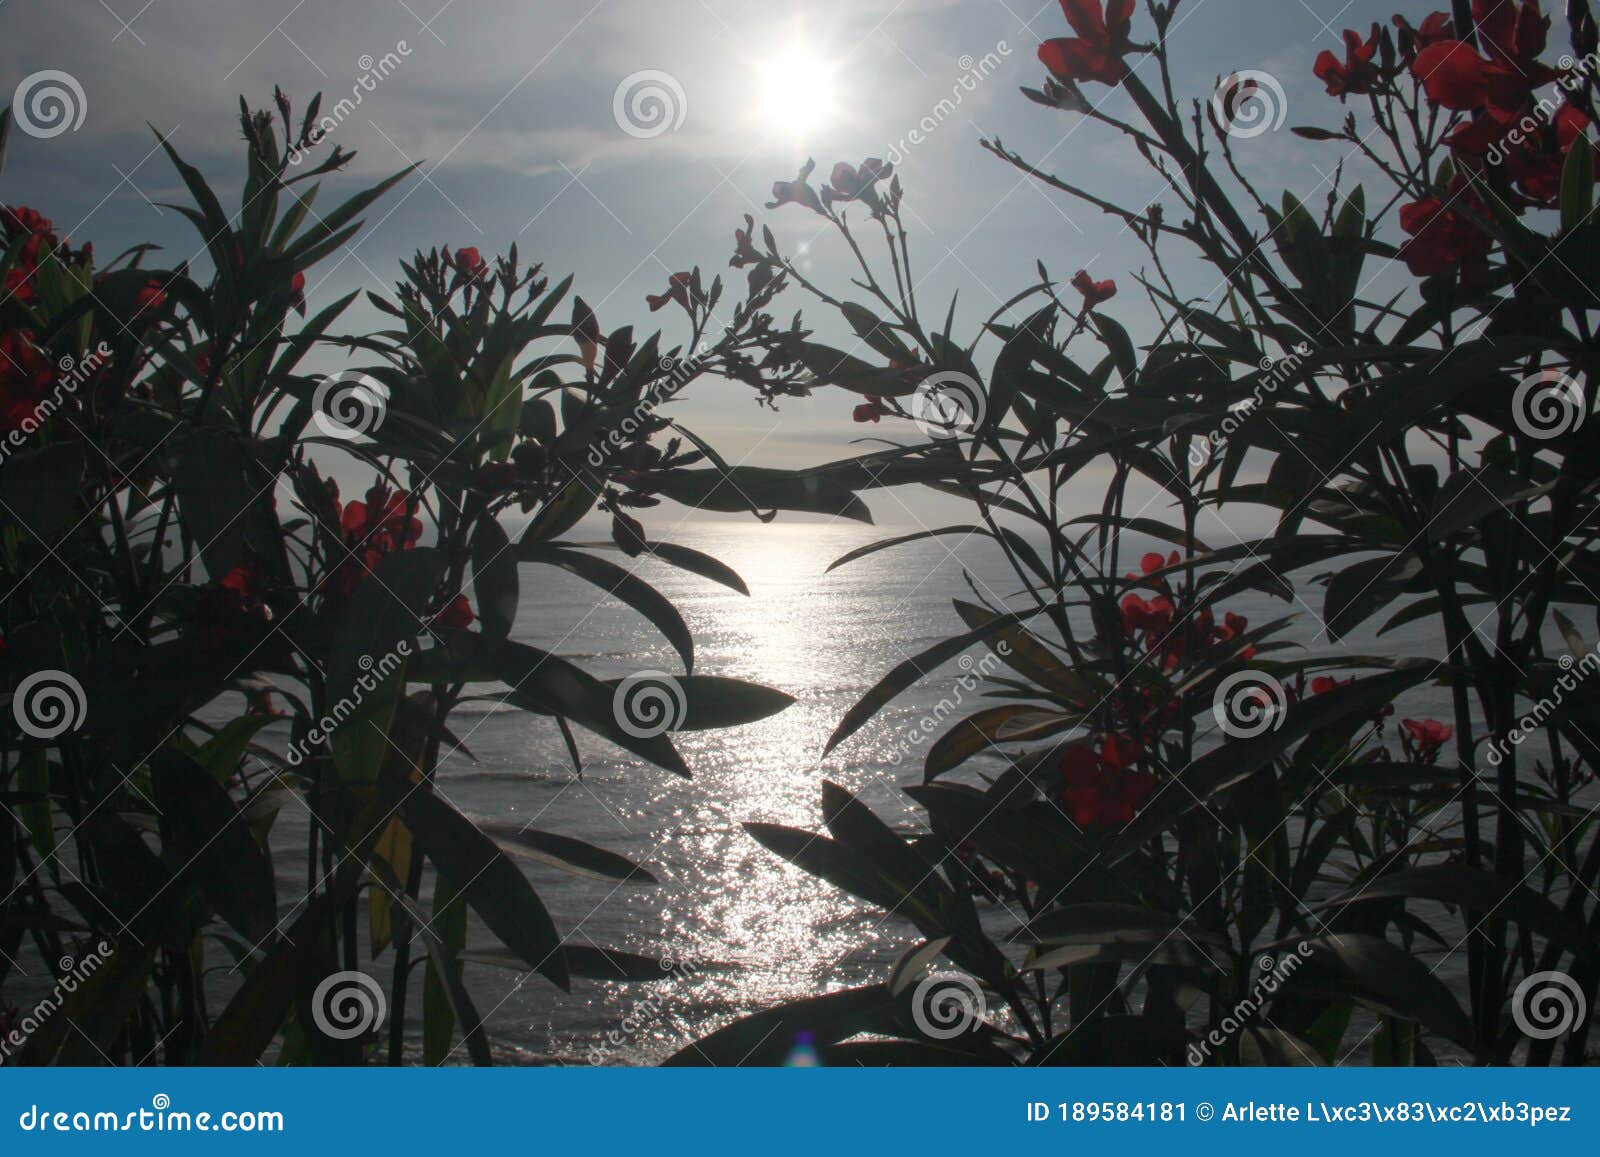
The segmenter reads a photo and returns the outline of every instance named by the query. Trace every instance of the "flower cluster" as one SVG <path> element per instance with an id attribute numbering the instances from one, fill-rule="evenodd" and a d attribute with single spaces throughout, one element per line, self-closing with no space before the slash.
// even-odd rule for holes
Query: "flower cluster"
<path id="1" fill-rule="evenodd" d="M 1153 793 L 1156 783 L 1154 775 L 1136 769 L 1139 748 L 1136 743 L 1121 735 L 1110 734 L 1102 737 L 1098 745 L 1089 741 L 1075 743 L 1066 749 L 1059 764 L 1061 805 L 1073 822 L 1081 828 L 1120 828 L 1131 822 Z"/>
<path id="2" fill-rule="evenodd" d="M 343 537 L 345 555 L 329 576 L 327 597 L 330 605 L 343 605 L 363 578 L 370 573 L 384 556 L 414 547 L 421 538 L 424 524 L 416 517 L 417 500 L 414 495 L 392 492 L 380 481 L 366 492 L 365 501 L 353 500 L 341 507 L 336 482 L 328 482 L 334 514 Z"/>
<path id="3" fill-rule="evenodd" d="M 1399 223 L 1407 238 L 1400 252 L 1412 273 L 1425 278 L 1457 273 L 1470 286 L 1484 283 L 1491 249 L 1489 198 L 1517 213 L 1556 205 L 1567 155 L 1590 128 L 1590 117 L 1567 97 L 1583 88 L 1580 65 L 1558 70 L 1539 60 L 1547 47 L 1551 22 L 1536 0 L 1473 0 L 1471 8 L 1476 35 L 1461 35 L 1449 13 L 1435 11 L 1414 28 L 1404 16 L 1394 16 L 1399 50 L 1376 23 L 1367 36 L 1346 29 L 1344 57 L 1325 50 L 1315 61 L 1314 72 L 1333 96 L 1380 94 L 1408 70 L 1435 115 L 1444 118 L 1449 130 L 1443 138 L 1454 164 L 1443 171 L 1443 188 L 1401 206 Z M 1539 98 L 1539 90 L 1558 82 L 1566 96 Z"/>
<path id="4" fill-rule="evenodd" d="M 1148 653 L 1158 658 L 1162 671 L 1174 671 L 1186 659 L 1190 636 L 1199 650 L 1213 650 L 1240 639 L 1248 629 L 1248 619 L 1232 612 L 1225 612 L 1221 624 L 1209 607 L 1191 616 L 1182 609 L 1182 598 L 1158 572 L 1180 565 L 1181 557 L 1177 551 L 1166 557 L 1154 551 L 1144 555 L 1141 561 L 1142 574 L 1128 574 L 1130 581 L 1146 580 L 1157 592 L 1151 599 L 1131 591 L 1121 602 L 1122 624 L 1126 635 L 1140 642 Z M 1246 646 L 1233 658 L 1248 660 L 1254 656 L 1254 648 Z"/>

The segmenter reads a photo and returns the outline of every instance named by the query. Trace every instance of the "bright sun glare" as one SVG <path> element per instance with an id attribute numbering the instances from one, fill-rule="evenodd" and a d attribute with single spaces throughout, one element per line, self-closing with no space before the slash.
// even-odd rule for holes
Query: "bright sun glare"
<path id="1" fill-rule="evenodd" d="M 797 140 L 805 138 L 828 123 L 834 111 L 834 67 L 806 49 L 794 48 L 763 63 L 760 70 L 760 92 L 759 115 L 763 126 L 769 131 L 782 132 Z"/>

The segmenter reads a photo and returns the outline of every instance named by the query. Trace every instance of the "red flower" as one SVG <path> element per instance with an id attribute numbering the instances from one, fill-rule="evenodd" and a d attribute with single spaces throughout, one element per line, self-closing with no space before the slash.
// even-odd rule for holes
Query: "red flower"
<path id="1" fill-rule="evenodd" d="M 877 424 L 882 417 L 892 413 L 880 397 L 870 396 L 866 402 L 855 407 L 853 414 L 853 420 L 858 423 L 872 422 Z"/>
<path id="2" fill-rule="evenodd" d="M 306 279 L 303 271 L 297 271 L 292 276 L 290 282 L 290 305 L 303 316 L 305 311 L 305 291 Z"/>
<path id="3" fill-rule="evenodd" d="M 658 295 L 647 295 L 647 304 L 652 312 L 656 312 L 670 302 L 677 302 L 686 310 L 691 310 L 692 274 L 683 272 L 671 274 L 667 291 Z"/>
<path id="4" fill-rule="evenodd" d="M 1419 52 L 1411 67 L 1431 102 L 1454 111 L 1467 111 L 1486 106 L 1503 120 L 1520 114 L 1534 90 L 1557 79 L 1558 73 L 1537 61 L 1547 45 L 1550 19 L 1542 14 L 1537 0 L 1474 0 L 1473 9 L 1486 57 L 1465 42 L 1453 39 L 1439 39 Z"/>
<path id="5" fill-rule="evenodd" d="M 1121 606 L 1124 628 L 1131 635 L 1143 633 L 1152 645 L 1170 630 L 1174 617 L 1174 607 L 1167 595 L 1159 595 L 1149 601 L 1135 593 L 1131 593 L 1122 600 Z"/>
<path id="6" fill-rule="evenodd" d="M 1088 741 L 1067 747 L 1058 766 L 1062 779 L 1062 802 L 1069 816 L 1080 828 L 1126 826 L 1154 792 L 1156 778 L 1151 774 L 1128 770 L 1137 757 L 1137 749 L 1125 736 L 1106 736 L 1098 753 Z"/>
<path id="7" fill-rule="evenodd" d="M 826 213 L 819 195 L 808 185 L 808 180 L 815 167 L 815 161 L 808 159 L 793 181 L 783 181 L 775 182 L 773 188 L 773 200 L 765 205 L 770 210 L 790 203 L 801 204 L 819 213 Z"/>
<path id="8" fill-rule="evenodd" d="M 1523 195 L 1535 204 L 1550 206 L 1558 200 L 1566 158 L 1576 141 L 1588 133 L 1590 119 L 1573 105 L 1563 103 L 1550 124 L 1531 114 L 1515 122 L 1503 122 L 1486 109 L 1453 132 L 1447 140 L 1458 162 L 1477 168 L 1498 167 Z"/>
<path id="9" fill-rule="evenodd" d="M 1369 39 L 1364 43 L 1356 31 L 1346 29 L 1343 34 L 1345 57 L 1342 63 L 1333 52 L 1325 50 L 1318 57 L 1314 65 L 1314 74 L 1325 83 L 1328 94 L 1343 97 L 1354 94 L 1365 94 L 1373 91 L 1380 78 L 1374 59 L 1378 48 L 1380 31 L 1377 23 L 1373 23 Z"/>
<path id="10" fill-rule="evenodd" d="M 7 432 L 23 428 L 27 422 L 37 420 L 39 407 L 54 381 L 54 368 L 48 358 L 34 343 L 32 334 L 21 331 L 0 332 L 0 429 Z"/>
<path id="11" fill-rule="evenodd" d="M 166 297 L 158 281 L 152 280 L 138 291 L 135 300 L 135 313 L 139 314 L 149 310 L 156 310 L 162 307 L 166 301 Z"/>
<path id="12" fill-rule="evenodd" d="M 1430 197 L 1402 206 L 1399 212 L 1399 223 L 1409 238 L 1402 246 L 1401 254 L 1413 274 L 1424 277 L 1450 272 L 1459 266 L 1470 272 L 1482 269 L 1492 245 L 1492 239 L 1470 219 L 1452 207 L 1458 204 L 1487 215 L 1467 187 L 1463 178 L 1456 176 L 1447 191 L 1451 199 L 1448 204 L 1437 197 Z"/>
<path id="13" fill-rule="evenodd" d="M 218 583 L 200 590 L 195 609 L 195 622 L 198 641 L 205 652 L 213 653 L 237 650 L 250 644 L 273 617 L 262 600 L 260 579 L 251 567 L 241 564 L 228 572 Z"/>
<path id="14" fill-rule="evenodd" d="M 476 619 L 469 601 L 464 594 L 457 594 L 447 605 L 432 618 L 432 625 L 441 629 L 456 630 L 464 630 L 470 627 Z"/>
<path id="15" fill-rule="evenodd" d="M 1405 17 L 1397 14 L 1391 19 L 1400 33 L 1400 53 L 1406 63 L 1412 62 L 1419 51 L 1441 41 L 1456 39 L 1451 13 L 1436 11 L 1424 19 L 1420 27 L 1413 27 Z"/>
<path id="16" fill-rule="evenodd" d="M 1038 57 L 1057 79 L 1069 85 L 1089 81 L 1110 85 L 1119 84 L 1126 70 L 1122 57 L 1130 50 L 1131 22 L 1136 0 L 1060 0 L 1064 15 L 1077 34 L 1077 38 L 1054 38 L 1039 45 Z"/>
<path id="17" fill-rule="evenodd" d="M 336 486 L 334 489 L 334 507 L 338 515 L 347 555 L 335 568 L 329 580 L 329 602 L 335 605 L 343 602 L 384 555 L 412 548 L 420 539 L 423 527 L 421 521 L 415 517 L 416 499 L 411 495 L 391 492 L 379 482 L 367 491 L 364 502 L 352 501 L 339 512 Z"/>
<path id="18" fill-rule="evenodd" d="M 828 184 L 822 190 L 821 198 L 825 206 L 831 207 L 833 201 L 861 200 L 876 209 L 879 204 L 874 184 L 892 175 L 894 166 L 878 158 L 866 158 L 858 169 L 842 161 L 834 166 Z"/>
<path id="19" fill-rule="evenodd" d="M 1071 284 L 1085 299 L 1086 308 L 1093 309 L 1114 297 L 1118 291 L 1115 280 L 1094 281 L 1087 270 L 1079 270 L 1072 279 Z"/>
<path id="20" fill-rule="evenodd" d="M 1328 693 L 1340 687 L 1351 685 L 1354 681 L 1353 677 L 1341 680 L 1331 676 L 1325 675 L 1314 677 L 1311 683 L 1311 691 L 1313 695 L 1320 695 Z"/>
<path id="21" fill-rule="evenodd" d="M 59 243 L 51 222 L 36 211 L 25 206 L 0 207 L 0 225 L 4 226 L 8 244 L 15 245 L 20 242 L 14 267 L 5 275 L 4 289 L 7 296 L 13 296 L 23 304 L 31 304 L 37 297 L 32 281 L 41 260 L 56 249 Z"/>
<path id="22" fill-rule="evenodd" d="M 1418 762 L 1429 763 L 1434 761 L 1442 748 L 1453 736 L 1454 728 L 1436 720 L 1424 720 L 1404 719 L 1402 723 L 1402 744 L 1407 754 Z"/>
<path id="23" fill-rule="evenodd" d="M 443 260 L 446 266 L 454 269 L 461 279 L 469 281 L 480 280 L 487 272 L 487 264 L 476 247 L 462 247 L 453 254 L 447 245 L 442 252 Z"/>

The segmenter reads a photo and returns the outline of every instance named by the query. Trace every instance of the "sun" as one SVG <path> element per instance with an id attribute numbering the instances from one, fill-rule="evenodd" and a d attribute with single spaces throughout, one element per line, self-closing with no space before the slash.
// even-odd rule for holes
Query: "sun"
<path id="1" fill-rule="evenodd" d="M 835 67 L 814 51 L 795 46 L 761 63 L 758 70 L 758 100 L 756 111 L 763 131 L 783 134 L 795 141 L 802 141 L 826 126 L 833 118 L 835 110 Z"/>

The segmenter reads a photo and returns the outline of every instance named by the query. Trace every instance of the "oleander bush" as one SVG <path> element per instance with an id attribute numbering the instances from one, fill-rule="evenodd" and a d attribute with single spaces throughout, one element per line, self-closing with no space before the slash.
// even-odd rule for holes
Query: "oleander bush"
<path id="1" fill-rule="evenodd" d="M 905 788 L 922 822 L 912 831 L 890 825 L 839 785 L 822 786 L 822 832 L 751 823 L 750 835 L 793 864 L 915 927 L 920 938 L 881 983 L 816 996 L 735 1021 L 677 1054 L 676 1063 L 779 1063 L 800 1043 L 831 1064 L 1278 1064 L 1587 1063 L 1600 961 L 1600 831 L 1596 819 L 1600 428 L 1593 420 L 1600 229 L 1594 218 L 1596 22 L 1579 1 L 1559 32 L 1534 0 L 1463 0 L 1414 27 L 1401 15 L 1315 60 L 1332 125 L 1295 128 L 1331 175 L 1314 203 L 1259 188 L 1248 160 L 1274 96 L 1261 74 L 1233 74 L 1197 101 L 1174 91 L 1169 44 L 1183 1 L 1061 0 L 1074 34 L 1039 46 L 1048 77 L 1026 96 L 1076 131 L 1116 136 L 1168 186 L 1181 217 L 1050 172 L 989 139 L 985 149 L 1055 193 L 1101 212 L 1143 244 L 1149 264 L 1120 280 L 1039 273 L 971 335 L 915 295 L 900 179 L 879 159 L 777 183 L 772 208 L 818 215 L 860 264 L 848 290 L 816 285 L 748 219 L 733 259 L 756 287 L 786 283 L 855 333 L 851 349 L 822 346 L 804 326 L 762 335 L 767 365 L 855 396 L 854 419 L 895 438 L 858 461 L 861 486 L 917 483 L 966 500 L 971 520 L 854 551 L 835 565 L 931 535 L 983 540 L 1005 557 L 1019 594 L 957 600 L 953 635 L 893 668 L 838 724 L 827 750 L 846 742 L 909 686 L 976 647 L 1005 658 L 984 706 L 926 746 L 922 781 Z M 1404 658 L 1356 651 L 1349 635 L 1409 626 L 1433 648 Z M 1393 719 L 1395 699 L 1428 684 L 1448 694 L 1453 719 Z M 1117 321 L 1114 301 L 1134 283 L 1159 321 L 1141 344 Z M 1233 609 L 1246 591 L 1282 599 L 1283 617 L 1251 623 Z M 1340 647 L 1310 658 L 1289 644 L 1293 617 Z M 1384 188 L 1351 187 L 1341 162 L 1359 158 Z M 1238 513 L 1270 514 L 1269 534 L 1233 535 Z M 1110 479 L 1085 513 L 1081 493 L 1095 478 Z M 1440 970 L 1464 958 L 1460 983 Z"/>
<path id="2" fill-rule="evenodd" d="M 0 467 L 0 681 L 12 694 L 0 730 L 0 985 L 23 958 L 71 972 L 63 1007 L 33 1023 L 5 1009 L 5 1057 L 15 1063 L 490 1063 L 492 1045 L 463 978 L 469 910 L 505 947 L 495 955 L 566 990 L 581 982 L 661 979 L 656 961 L 563 938 L 517 858 L 637 884 L 655 883 L 646 868 L 556 832 L 475 825 L 435 788 L 440 760 L 462 747 L 450 719 L 462 701 L 487 697 L 558 728 L 579 768 L 586 732 L 676 776 L 691 774 L 665 727 L 630 726 L 619 684 L 511 637 L 520 609 L 541 604 L 529 570 L 556 567 L 641 613 L 680 655 L 678 729 L 730 727 L 781 711 L 791 700 L 779 691 L 699 671 L 685 620 L 630 564 L 645 556 L 747 594 L 739 576 L 714 558 L 650 535 L 643 518 L 663 498 L 723 511 L 801 509 L 865 518 L 865 508 L 844 482 L 726 464 L 665 408 L 708 373 L 744 380 L 768 403 L 787 388 L 757 370 L 777 278 L 727 325 L 709 326 L 723 286 L 690 277 L 671 291 L 693 317 L 692 355 L 623 325 L 607 330 L 585 301 L 514 250 L 492 262 L 472 248 L 428 249 L 402 265 L 393 293 L 368 295 L 382 327 L 354 334 L 338 330 L 356 295 L 314 305 L 307 277 L 348 244 L 404 171 L 334 206 L 316 196 L 352 155 L 319 149 L 316 101 L 298 120 L 280 93 L 272 113 L 241 107 L 247 177 L 239 206 L 226 210 L 203 175 L 161 142 L 189 197 L 178 207 L 200 240 L 194 258 L 171 266 L 149 245 L 106 260 L 72 244 L 35 208 L 0 209 L 0 375 L 5 456 Z M 306 829 L 305 885 L 286 889 L 273 873 L 277 831 Z M 570 537 L 592 511 L 610 517 L 610 542 Z M 369 480 L 358 495 L 342 495 L 330 472 L 335 461 Z M 421 1040 L 407 1038 L 408 1004 L 421 1012 Z M 288 721 L 288 745 L 262 734 L 276 720 Z M 387 1004 L 386 1041 L 373 1030 Z"/>

